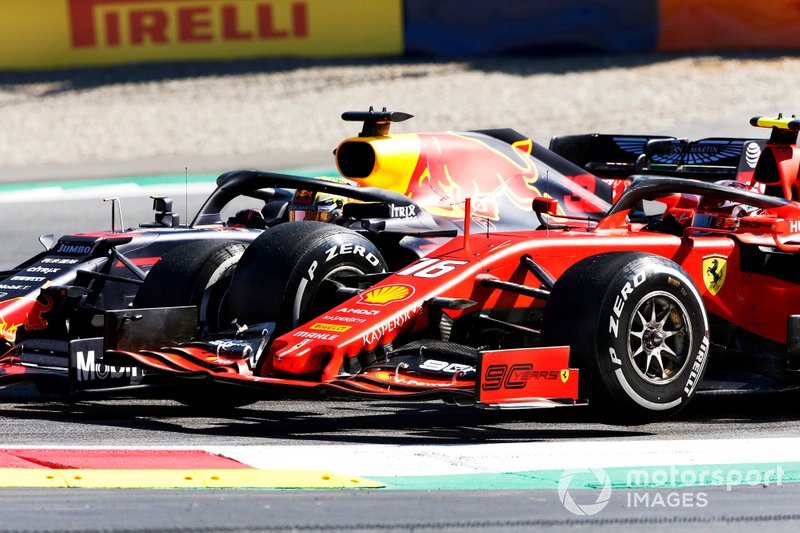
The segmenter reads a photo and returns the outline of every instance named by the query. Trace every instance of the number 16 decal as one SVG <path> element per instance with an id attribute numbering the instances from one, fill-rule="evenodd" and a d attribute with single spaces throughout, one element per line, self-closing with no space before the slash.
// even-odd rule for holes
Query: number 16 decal
<path id="1" fill-rule="evenodd" d="M 421 278 L 436 278 L 451 272 L 459 266 L 468 264 L 468 261 L 456 260 L 445 260 L 434 258 L 423 259 L 407 268 L 396 273 L 396 275 L 407 276 L 411 276 Z"/>

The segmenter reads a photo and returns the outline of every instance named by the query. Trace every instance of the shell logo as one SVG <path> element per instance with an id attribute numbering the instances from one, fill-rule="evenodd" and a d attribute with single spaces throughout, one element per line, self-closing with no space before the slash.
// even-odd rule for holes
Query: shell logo
<path id="1" fill-rule="evenodd" d="M 372 305 L 385 305 L 389 303 L 406 300 L 414 293 L 414 288 L 408 285 L 390 285 L 376 288 L 361 294 L 360 302 Z"/>

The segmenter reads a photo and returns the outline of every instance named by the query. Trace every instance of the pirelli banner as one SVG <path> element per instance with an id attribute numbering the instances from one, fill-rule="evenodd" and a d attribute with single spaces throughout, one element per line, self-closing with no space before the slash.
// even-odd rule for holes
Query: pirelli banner
<path id="1" fill-rule="evenodd" d="M 32 0 L 0 0 L 0 69 L 39 69 L 143 62 L 290 56 L 325 57 L 398 55 L 404 52 L 402 0 Z"/>

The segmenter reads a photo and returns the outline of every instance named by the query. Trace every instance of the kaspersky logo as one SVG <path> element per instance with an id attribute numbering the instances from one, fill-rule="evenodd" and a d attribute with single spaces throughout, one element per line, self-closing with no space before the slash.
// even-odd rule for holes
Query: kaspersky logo
<path id="1" fill-rule="evenodd" d="M 283 1 L 225 2 L 210 0 L 69 0 L 69 18 L 73 48 L 94 48 L 192 43 L 249 42 L 294 39 L 308 38 L 308 3 L 303 1 L 287 2 Z"/>

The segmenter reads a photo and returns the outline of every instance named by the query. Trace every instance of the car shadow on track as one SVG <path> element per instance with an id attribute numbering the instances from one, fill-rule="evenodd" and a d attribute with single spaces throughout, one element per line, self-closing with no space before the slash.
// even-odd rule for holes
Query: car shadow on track
<path id="1" fill-rule="evenodd" d="M 532 411 L 486 411 L 434 402 L 409 403 L 350 400 L 286 399 L 259 402 L 243 408 L 214 411 L 191 409 L 172 401 L 133 399 L 67 402 L 33 394 L 15 398 L 0 397 L 4 402 L 0 408 L 0 416 L 15 420 L 36 420 L 61 427 L 79 425 L 122 429 L 127 434 L 172 434 L 208 438 L 242 438 L 278 442 L 306 442 L 400 444 L 523 442 L 546 440 L 629 438 L 694 438 L 698 436 L 727 435 L 746 428 L 759 432 L 774 432 L 791 425 L 786 423 L 799 420 L 797 409 L 800 392 L 783 393 L 698 396 L 680 415 L 666 421 L 634 426 L 602 424 L 589 409 L 583 407 Z"/>

